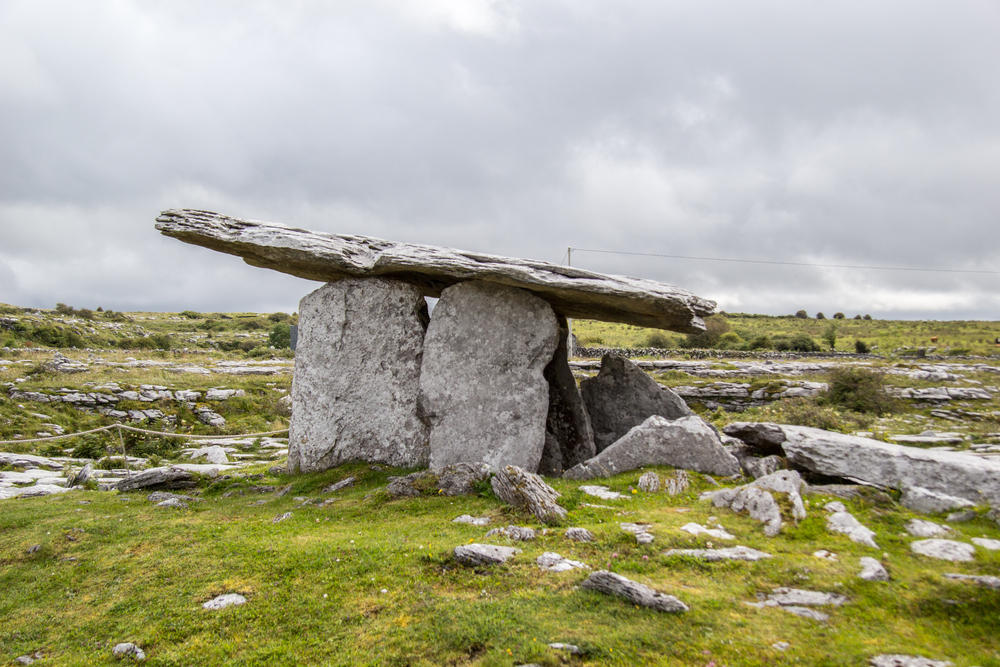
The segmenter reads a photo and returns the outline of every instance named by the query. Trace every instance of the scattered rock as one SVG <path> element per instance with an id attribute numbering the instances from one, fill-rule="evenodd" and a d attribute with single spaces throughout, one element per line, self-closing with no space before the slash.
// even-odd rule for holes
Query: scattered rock
<path id="1" fill-rule="evenodd" d="M 822 622 L 828 621 L 829 615 L 811 608 L 817 606 L 840 606 L 848 600 L 844 595 L 781 587 L 776 589 L 759 602 L 746 602 L 747 605 L 759 608 L 772 607 L 778 607 L 787 612 L 802 617 Z"/>
<path id="2" fill-rule="evenodd" d="M 985 575 L 969 575 L 963 574 L 949 573 L 944 575 L 947 578 L 955 580 L 967 581 L 973 583 L 995 590 L 1000 590 L 1000 577 Z"/>
<path id="3" fill-rule="evenodd" d="M 791 647 L 791 643 L 783 641 L 779 641 L 772 644 L 772 648 L 780 651 L 784 651 Z"/>
<path id="4" fill-rule="evenodd" d="M 727 507 L 737 512 L 746 511 L 751 517 L 765 524 L 764 531 L 767 536 L 777 535 L 782 525 L 782 518 L 780 508 L 770 491 L 785 493 L 791 505 L 793 518 L 797 520 L 805 518 L 805 510 L 800 493 L 803 483 L 797 472 L 789 470 L 782 470 L 758 479 L 747 485 L 702 494 L 702 499 L 710 499 L 716 507 Z"/>
<path id="5" fill-rule="evenodd" d="M 567 511 L 556 502 L 560 495 L 539 476 L 512 465 L 507 465 L 496 473 L 491 482 L 492 489 L 499 499 L 517 508 L 528 509 L 541 523 L 553 523 L 565 519 Z"/>
<path id="6" fill-rule="evenodd" d="M 623 357 L 607 353 L 602 359 L 600 371 L 597 376 L 581 382 L 580 390 L 590 418 L 597 452 L 601 452 L 651 416 L 656 415 L 671 420 L 692 415 L 691 411 L 682 399 L 671 390 L 659 384 L 634 364 Z"/>
<path id="7" fill-rule="evenodd" d="M 530 541 L 536 539 L 536 532 L 533 528 L 511 525 L 504 527 L 500 527 L 490 530 L 486 535 L 487 538 L 499 535 L 517 541 Z"/>
<path id="8" fill-rule="evenodd" d="M 272 523 L 276 524 L 291 518 L 293 513 L 289 511 L 274 517 L 272 520 Z"/>
<path id="9" fill-rule="evenodd" d="M 688 473 L 684 470 L 675 470 L 673 476 L 665 478 L 664 489 L 665 493 L 670 496 L 675 496 L 685 492 L 689 488 L 690 480 Z"/>
<path id="10" fill-rule="evenodd" d="M 418 415 L 419 378 L 428 318 L 426 303 L 419 289 L 396 280 L 374 278 L 340 280 L 326 284 L 302 299 L 299 306 L 299 331 L 292 388 L 293 406 L 289 437 L 289 470 L 302 472 L 324 470 L 350 460 L 385 463 L 405 468 L 428 465 L 428 428 Z"/>
<path id="11" fill-rule="evenodd" d="M 606 570 L 602 570 L 593 573 L 581 584 L 583 588 L 600 592 L 606 594 L 624 598 L 633 604 L 646 607 L 665 612 L 681 612 L 688 611 L 688 606 L 675 597 L 657 591 L 647 586 Z"/>
<path id="12" fill-rule="evenodd" d="M 938 559 L 956 562 L 968 562 L 974 560 L 974 547 L 968 544 L 946 539 L 926 539 L 912 542 L 910 546 L 914 553 Z"/>
<path id="13" fill-rule="evenodd" d="M 548 644 L 549 648 L 556 650 L 563 651 L 576 655 L 582 655 L 583 651 L 578 646 L 571 644 L 556 642 Z"/>
<path id="14" fill-rule="evenodd" d="M 202 458 L 209 463 L 218 464 L 226 464 L 230 462 L 227 454 L 224 448 L 218 445 L 210 445 L 212 446 L 203 447 L 193 450 L 188 454 L 188 458 L 193 459 L 197 459 Z"/>
<path id="15" fill-rule="evenodd" d="M 968 500 L 936 491 L 929 490 L 918 486 L 905 486 L 902 491 L 900 502 L 903 506 L 914 511 L 927 514 L 935 514 L 953 510 L 971 508 L 975 505 Z"/>
<path id="16" fill-rule="evenodd" d="M 910 535 L 923 538 L 938 537 L 946 535 L 953 531 L 949 528 L 930 521 L 919 519 L 911 519 L 905 524 L 904 528 Z"/>
<path id="17" fill-rule="evenodd" d="M 737 546 L 728 548 L 712 549 L 672 549 L 664 552 L 663 556 L 672 556 L 676 555 L 693 557 L 710 562 L 715 562 L 727 560 L 748 561 L 757 561 L 773 557 L 770 554 L 743 546 Z"/>
<path id="18" fill-rule="evenodd" d="M 500 564 L 504 563 L 515 555 L 522 552 L 519 548 L 474 543 L 456 547 L 453 552 L 454 558 L 462 564 L 473 566 Z"/>
<path id="19" fill-rule="evenodd" d="M 625 522 L 619 524 L 621 529 L 634 535 L 638 544 L 648 544 L 654 542 L 654 536 L 649 532 L 650 524 L 641 524 Z"/>
<path id="20" fill-rule="evenodd" d="M 709 528 L 693 522 L 684 525 L 679 529 L 695 536 L 704 535 L 715 539 L 728 540 L 736 539 L 736 537 L 728 532 L 720 526 L 713 528 Z"/>
<path id="21" fill-rule="evenodd" d="M 612 491 L 607 486 L 596 485 L 584 485 L 579 487 L 580 491 L 588 495 L 599 498 L 603 500 L 614 500 L 627 498 L 627 496 L 618 492 Z"/>
<path id="22" fill-rule="evenodd" d="M 565 533 L 565 537 L 573 541 L 582 542 L 594 542 L 595 538 L 591 531 L 581 527 L 571 527 L 566 529 Z"/>
<path id="23" fill-rule="evenodd" d="M 114 646 L 113 650 L 113 654 L 117 659 L 130 658 L 137 662 L 141 662 L 145 660 L 146 656 L 143 650 L 133 643 L 129 642 L 127 643 L 119 643 Z"/>
<path id="24" fill-rule="evenodd" d="M 478 526 L 487 526 L 491 521 L 490 517 L 474 517 L 467 514 L 462 514 L 451 521 L 454 523 L 460 523 Z"/>
<path id="25" fill-rule="evenodd" d="M 561 572 L 576 569 L 591 569 L 587 565 L 581 562 L 564 558 L 560 554 L 553 552 L 546 552 L 536 558 L 536 564 L 541 568 L 548 571 L 557 572 Z"/>
<path id="26" fill-rule="evenodd" d="M 114 486 L 120 492 L 142 489 L 161 488 L 172 489 L 195 487 L 196 482 L 192 473 L 178 467 L 166 466 L 146 470 L 121 480 Z"/>
<path id="27" fill-rule="evenodd" d="M 883 582 L 891 580 L 888 573 L 883 564 L 874 558 L 865 556 L 860 558 L 860 563 L 862 569 L 858 576 L 863 580 Z"/>
<path id="28" fill-rule="evenodd" d="M 733 475 L 740 471 L 739 462 L 722 444 L 717 432 L 700 417 L 693 415 L 670 420 L 658 415 L 653 415 L 631 429 L 618 440 L 606 446 L 594 457 L 568 470 L 563 476 L 572 479 L 592 479 L 596 477 L 605 477 L 650 465 L 666 465 L 678 468 L 719 475 Z"/>
<path id="29" fill-rule="evenodd" d="M 155 504 L 160 503 L 166 500 L 175 499 L 185 502 L 193 502 L 197 499 L 191 496 L 161 491 L 154 491 L 147 496 L 148 501 Z"/>
<path id="30" fill-rule="evenodd" d="M 219 610 L 228 607 L 241 605 L 247 602 L 247 598 L 240 594 L 234 593 L 228 593 L 216 597 L 202 604 L 202 608 L 210 610 Z"/>
<path id="31" fill-rule="evenodd" d="M 985 549 L 993 551 L 1000 550 L 1000 540 L 975 537 L 970 540 L 975 544 Z"/>
<path id="32" fill-rule="evenodd" d="M 829 512 L 826 518 L 826 526 L 828 531 L 843 534 L 854 542 L 874 548 L 879 548 L 874 539 L 875 533 L 859 522 L 854 516 L 847 512 L 843 504 L 839 502 L 826 503 L 825 509 Z"/>
<path id="33" fill-rule="evenodd" d="M 181 508 L 187 508 L 188 504 L 178 498 L 170 498 L 156 503 L 156 507 Z"/>
<path id="34" fill-rule="evenodd" d="M 821 549 L 811 553 L 814 557 L 832 562 L 836 562 L 840 559 L 837 554 L 828 550 Z"/>
<path id="35" fill-rule="evenodd" d="M 68 485 L 70 487 L 83 486 L 94 477 L 93 463 L 86 463 L 78 473 L 70 478 Z"/>
<path id="36" fill-rule="evenodd" d="M 495 472 L 510 464 L 530 472 L 538 469 L 543 453 L 549 404 L 548 383 L 542 373 L 556 350 L 559 324 L 551 307 L 543 300 L 521 289 L 472 280 L 446 288 L 438 301 L 424 340 L 424 353 L 419 377 L 421 417 L 430 425 L 430 466 L 433 471 L 458 462 L 485 463 Z"/>
<path id="37" fill-rule="evenodd" d="M 394 497 L 412 497 L 427 493 L 453 496 L 474 494 L 477 490 L 475 485 L 490 478 L 490 470 L 486 464 L 458 463 L 447 466 L 436 472 L 428 470 L 420 471 L 404 476 L 390 477 L 387 492 Z"/>
<path id="38" fill-rule="evenodd" d="M 355 484 L 357 478 L 350 476 L 321 489 L 323 493 L 332 493 L 351 486 Z"/>
<path id="39" fill-rule="evenodd" d="M 872 667 L 952 667 L 953 663 L 949 661 L 942 661 L 934 660 L 919 656 L 913 656 L 901 654 L 880 654 L 869 659 L 869 665 Z"/>
<path id="40" fill-rule="evenodd" d="M 661 484 L 659 476 L 655 472 L 649 471 L 642 474 L 639 478 L 637 484 L 639 489 L 645 492 L 654 493 L 659 491 Z"/>

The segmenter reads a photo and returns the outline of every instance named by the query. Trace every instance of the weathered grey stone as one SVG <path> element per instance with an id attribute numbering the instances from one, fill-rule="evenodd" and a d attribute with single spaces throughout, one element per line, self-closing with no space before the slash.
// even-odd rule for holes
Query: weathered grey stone
<path id="1" fill-rule="evenodd" d="M 765 457 L 746 457 L 740 460 L 740 464 L 745 474 L 755 479 L 771 474 L 783 468 L 784 464 L 783 460 L 778 456 L 774 455 L 770 455 Z"/>
<path id="2" fill-rule="evenodd" d="M 914 553 L 938 559 L 956 562 L 969 562 L 974 560 L 974 547 L 970 544 L 944 539 L 925 539 L 912 542 L 910 546 Z"/>
<path id="3" fill-rule="evenodd" d="M 642 606 L 665 612 L 681 612 L 688 611 L 688 606 L 675 597 L 657 591 L 647 586 L 606 570 L 602 570 L 593 573 L 581 584 L 582 588 L 593 590 L 606 594 L 621 597 L 636 605 Z"/>
<path id="4" fill-rule="evenodd" d="M 568 363 L 568 348 L 567 344 L 568 328 L 565 317 L 559 315 L 558 320 L 558 343 L 552 359 L 545 368 L 543 374 L 548 384 L 549 405 L 546 421 L 546 434 L 544 450 L 538 471 L 544 475 L 560 476 L 568 469 L 596 454 L 594 439 L 589 417 L 578 387 Z"/>
<path id="5" fill-rule="evenodd" d="M 196 500 L 194 497 L 186 495 L 160 491 L 154 491 L 147 496 L 148 501 L 155 504 L 161 503 L 166 500 L 175 499 L 184 502 L 192 502 Z"/>
<path id="6" fill-rule="evenodd" d="M 640 476 L 637 483 L 638 488 L 643 491 L 653 493 L 659 491 L 660 487 L 660 478 L 655 472 L 649 471 Z"/>
<path id="7" fill-rule="evenodd" d="M 430 467 L 435 470 L 460 462 L 487 463 L 493 471 L 511 464 L 532 472 L 537 470 L 542 456 L 549 403 L 547 382 L 542 374 L 555 349 L 559 327 L 550 305 L 525 291 L 484 282 L 468 282 L 444 289 L 427 331 L 419 383 L 421 413 L 430 426 Z"/>
<path id="8" fill-rule="evenodd" d="M 640 524 L 628 522 L 619 523 L 621 529 L 626 532 L 633 534 L 638 544 L 648 544 L 654 542 L 654 537 L 649 531 L 651 524 Z"/>
<path id="9" fill-rule="evenodd" d="M 695 536 L 704 535 L 715 539 L 730 540 L 737 538 L 720 526 L 713 528 L 709 528 L 698 523 L 690 522 L 681 527 L 680 530 Z"/>
<path id="10" fill-rule="evenodd" d="M 773 555 L 744 546 L 736 546 L 727 548 L 715 549 L 671 549 L 664 552 L 663 556 L 687 556 L 710 562 L 715 562 L 728 560 L 747 561 L 751 562 L 771 558 Z"/>
<path id="11" fill-rule="evenodd" d="M 580 491 L 588 495 L 604 500 L 612 500 L 625 499 L 629 496 L 611 490 L 607 487 L 599 485 L 584 485 L 579 487 Z"/>
<path id="12" fill-rule="evenodd" d="M 182 500 L 178 498 L 169 498 L 156 503 L 156 506 L 161 507 L 176 508 L 180 509 L 188 507 L 188 504 Z"/>
<path id="13" fill-rule="evenodd" d="M 215 445 L 203 447 L 194 450 L 189 454 L 188 458 L 193 459 L 204 458 L 208 463 L 223 464 L 229 463 L 229 459 L 225 450 L 222 446 Z"/>
<path id="14" fill-rule="evenodd" d="M 858 575 L 862 580 L 884 582 L 890 579 L 889 575 L 883 564 L 874 558 L 865 556 L 860 558 L 861 571 Z"/>
<path id="15" fill-rule="evenodd" d="M 690 480 L 688 473 L 684 470 L 675 470 L 672 476 L 668 476 L 665 480 L 664 486 L 664 490 L 667 495 L 674 496 L 678 495 L 684 492 L 689 488 Z"/>
<path id="16" fill-rule="evenodd" d="M 567 511 L 556 502 L 561 495 L 544 482 L 540 476 L 525 471 L 515 466 L 509 465 L 496 473 L 491 481 L 492 489 L 498 498 L 514 507 L 528 510 L 542 523 L 554 523 L 566 518 Z"/>
<path id="17" fill-rule="evenodd" d="M 782 445 L 786 438 L 784 433 L 779 425 L 765 422 L 733 422 L 722 428 L 725 434 L 736 438 L 747 444 L 753 452 L 764 455 L 779 455 L 783 453 Z"/>
<path id="18" fill-rule="evenodd" d="M 780 507 L 769 492 L 757 486 L 750 484 L 739 487 L 729 488 L 703 494 L 717 507 L 727 507 L 738 513 L 744 511 L 756 520 L 764 524 L 764 533 L 769 536 L 775 536 L 780 532 L 782 521 Z"/>
<path id="19" fill-rule="evenodd" d="M 599 375 L 581 382 L 580 390 L 590 418 L 597 452 L 599 453 L 620 439 L 634 427 L 640 425 L 650 416 L 657 415 L 670 421 L 693 414 L 682 399 L 669 389 L 659 384 L 631 362 L 620 356 L 608 354 L 603 357 Z"/>
<path id="20" fill-rule="evenodd" d="M 427 320 L 426 303 L 418 289 L 404 283 L 387 279 L 347 280 L 327 284 L 303 298 L 299 307 L 299 332 L 292 389 L 293 405 L 289 438 L 289 469 L 293 472 L 324 470 L 350 460 L 377 462 L 404 467 L 426 466 L 429 457 L 427 425 L 418 417 L 418 395 L 424 336 Z"/>
<path id="21" fill-rule="evenodd" d="M 952 532 L 950 528 L 935 523 L 930 521 L 919 519 L 911 519 L 904 526 L 905 530 L 911 535 L 915 537 L 927 538 L 944 536 Z"/>
<path id="22" fill-rule="evenodd" d="M 488 538 L 498 536 L 502 536 L 517 541 L 530 541 L 536 539 L 536 531 L 530 527 L 511 525 L 495 528 L 487 532 L 486 537 Z"/>
<path id="23" fill-rule="evenodd" d="M 157 229 L 169 237 L 239 256 L 251 265 L 269 268 L 312 280 L 330 281 L 349 276 L 368 277 L 387 276 L 418 285 L 425 295 L 437 296 L 442 289 L 457 282 L 479 279 L 530 290 L 548 301 L 558 312 L 568 317 L 614 321 L 691 333 L 704 330 L 703 317 L 715 311 L 714 303 L 672 286 L 648 280 L 605 275 L 567 266 L 422 245 L 398 243 L 362 236 L 332 235 L 291 228 L 279 224 L 241 220 L 210 212 L 186 209 L 164 211 L 157 219 Z"/>
<path id="24" fill-rule="evenodd" d="M 460 523 L 477 526 L 483 526 L 488 525 L 491 521 L 490 517 L 477 517 L 467 514 L 462 514 L 451 521 L 454 523 Z"/>
<path id="25" fill-rule="evenodd" d="M 915 656 L 900 654 L 880 654 L 869 659 L 869 665 L 872 667 L 953 667 L 953 662 L 945 660 L 934 660 L 920 656 Z"/>
<path id="26" fill-rule="evenodd" d="M 793 519 L 801 520 L 806 517 L 806 510 L 800 494 L 804 483 L 798 472 L 791 470 L 779 470 L 756 479 L 752 484 L 757 487 L 776 492 L 785 494 L 791 506 Z"/>
<path id="27" fill-rule="evenodd" d="M 72 487 L 79 486 L 83 486 L 94 477 L 93 463 L 87 463 L 78 473 L 70 478 L 68 486 Z"/>
<path id="28" fill-rule="evenodd" d="M 475 543 L 456 547 L 453 551 L 454 558 L 460 563 L 472 566 L 502 564 L 522 551 L 517 548 Z"/>
<path id="29" fill-rule="evenodd" d="M 284 521 L 292 517 L 293 513 L 289 511 L 276 516 L 272 519 L 272 523 L 276 524 Z"/>
<path id="30" fill-rule="evenodd" d="M 121 492 L 142 489 L 170 489 L 189 488 L 196 485 L 194 476 L 191 472 L 176 467 L 166 466 L 146 470 L 121 480 L 114 487 Z"/>
<path id="31" fill-rule="evenodd" d="M 770 606 L 841 606 L 848 600 L 845 596 L 838 594 L 785 587 L 779 587 L 766 597 L 765 605 Z"/>
<path id="32" fill-rule="evenodd" d="M 978 516 L 975 510 L 965 510 L 963 511 L 950 513 L 946 516 L 946 520 L 950 523 L 964 523 L 975 519 Z"/>
<path id="33" fill-rule="evenodd" d="M 27 454 L 0 452 L 0 465 L 6 465 L 12 467 L 30 469 L 39 468 L 56 471 L 61 471 L 63 468 L 63 463 L 44 457 Z"/>
<path id="34" fill-rule="evenodd" d="M 228 593 L 216 597 L 202 604 L 202 608 L 210 610 L 218 610 L 233 606 L 241 605 L 247 602 L 246 597 L 240 594 L 234 593 Z"/>
<path id="35" fill-rule="evenodd" d="M 970 539 L 974 544 L 988 550 L 993 551 L 1000 550 L 1000 540 L 987 538 L 974 537 Z"/>
<path id="36" fill-rule="evenodd" d="M 583 651 L 577 646 L 573 644 L 562 643 L 558 642 L 548 643 L 549 648 L 557 650 L 565 651 L 572 654 L 583 654 Z"/>
<path id="37" fill-rule="evenodd" d="M 826 518 L 827 530 L 845 535 L 854 542 L 874 548 L 879 548 L 874 539 L 875 533 L 859 522 L 854 516 L 847 512 L 842 503 L 827 503 L 826 509 L 829 513 Z"/>
<path id="38" fill-rule="evenodd" d="M 988 575 L 972 575 L 948 573 L 943 576 L 950 579 L 962 581 L 966 581 L 995 590 L 1000 590 L 1000 577 Z"/>
<path id="39" fill-rule="evenodd" d="M 790 463 L 823 475 L 857 479 L 876 486 L 903 489 L 918 487 L 934 492 L 964 499 L 973 503 L 1000 505 L 1000 462 L 965 453 L 923 449 L 890 444 L 871 439 L 802 426 L 767 424 L 734 424 L 726 428 L 726 432 L 752 444 L 755 437 L 773 443 L 781 437 L 780 445 Z"/>
<path id="40" fill-rule="evenodd" d="M 559 554 L 554 552 L 546 552 L 536 558 L 536 563 L 540 568 L 548 571 L 557 572 L 568 571 L 574 569 L 591 569 L 587 565 L 581 562 L 565 558 Z"/>
<path id="41" fill-rule="evenodd" d="M 580 527 L 571 527 L 566 529 L 565 534 L 566 538 L 574 541 L 583 542 L 591 542 L 595 541 L 594 535 L 587 529 Z"/>
<path id="42" fill-rule="evenodd" d="M 115 645 L 112 652 L 115 657 L 120 659 L 129 658 L 137 662 L 141 662 L 145 660 L 146 656 L 144 650 L 133 643 L 128 642 L 126 643 L 119 643 Z"/>
<path id="43" fill-rule="evenodd" d="M 908 486 L 903 488 L 900 503 L 911 510 L 927 514 L 935 514 L 953 510 L 973 507 L 974 503 L 962 498 L 916 486 Z"/>
<path id="44" fill-rule="evenodd" d="M 420 471 L 403 476 L 389 478 L 388 492 L 392 497 L 418 496 L 424 493 L 431 493 L 452 496 L 472 494 L 476 492 L 476 484 L 489 479 L 490 471 L 486 464 L 460 463 L 447 466 L 436 472 L 428 470 Z"/>
<path id="45" fill-rule="evenodd" d="M 592 458 L 567 471 L 564 476 L 571 479 L 590 479 L 609 476 L 649 465 L 663 465 L 717 475 L 733 475 L 740 471 L 738 460 L 721 444 L 717 432 L 701 418 L 695 415 L 669 420 L 655 414 L 630 430 L 625 435 Z"/>

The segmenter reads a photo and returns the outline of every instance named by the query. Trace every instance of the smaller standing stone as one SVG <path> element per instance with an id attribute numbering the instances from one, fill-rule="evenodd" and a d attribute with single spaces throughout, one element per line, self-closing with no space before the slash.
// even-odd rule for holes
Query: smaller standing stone
<path id="1" fill-rule="evenodd" d="M 872 581 L 884 582 L 890 579 L 889 575 L 883 564 L 874 558 L 865 556 L 867 557 L 861 557 L 860 562 L 862 569 L 858 576 L 863 580 Z"/>
<path id="2" fill-rule="evenodd" d="M 638 480 L 637 485 L 640 490 L 651 493 L 659 491 L 661 485 L 659 476 L 655 472 L 649 471 L 641 475 Z"/>
<path id="3" fill-rule="evenodd" d="M 686 491 L 690 484 L 690 479 L 686 470 L 675 470 L 672 477 L 667 477 L 665 483 L 664 490 L 667 495 L 674 496 L 678 495 Z"/>
<path id="4" fill-rule="evenodd" d="M 926 539 L 912 542 L 910 546 L 914 553 L 938 559 L 956 562 L 968 562 L 974 560 L 974 549 L 972 545 L 951 540 L 941 539 Z"/>
<path id="5" fill-rule="evenodd" d="M 508 465 L 495 474 L 491 483 L 492 488 L 497 497 L 515 507 L 527 509 L 542 523 L 552 523 L 565 519 L 567 511 L 556 502 L 560 494 L 544 482 L 540 476 L 526 471 L 516 466 Z"/>
<path id="6" fill-rule="evenodd" d="M 85 485 L 93 476 L 93 463 L 87 463 L 77 474 L 70 479 L 68 486 L 72 487 Z"/>
<path id="7" fill-rule="evenodd" d="M 467 545 L 459 546 L 454 549 L 453 554 L 455 559 L 462 564 L 473 566 L 500 564 L 504 563 L 515 555 L 522 552 L 519 548 L 474 543 Z"/>
<path id="8" fill-rule="evenodd" d="M 675 597 L 657 591 L 647 586 L 606 570 L 602 570 L 593 573 L 581 584 L 583 588 L 600 592 L 605 594 L 622 597 L 634 604 L 665 612 L 681 612 L 688 611 L 688 606 Z"/>
<path id="9" fill-rule="evenodd" d="M 218 610 L 233 606 L 242 605 L 248 601 L 243 595 L 235 593 L 228 593 L 216 597 L 204 603 L 202 607 L 209 610 Z"/>
<path id="10" fill-rule="evenodd" d="M 591 531 L 581 527 L 571 527 L 566 530 L 565 537 L 573 541 L 582 542 L 591 542 L 595 541 L 595 538 Z"/>
<path id="11" fill-rule="evenodd" d="M 128 657 L 137 662 L 144 661 L 146 657 L 144 651 L 133 643 L 130 642 L 126 643 L 120 643 L 114 646 L 113 651 L 113 655 L 120 659 Z"/>

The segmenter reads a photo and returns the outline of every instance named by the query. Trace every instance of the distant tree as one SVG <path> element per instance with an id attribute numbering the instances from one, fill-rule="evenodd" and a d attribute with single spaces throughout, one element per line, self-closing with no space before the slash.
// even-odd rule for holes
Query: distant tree
<path id="1" fill-rule="evenodd" d="M 869 314 L 865 314 L 863 317 L 864 320 L 872 320 L 872 316 Z"/>
<path id="2" fill-rule="evenodd" d="M 863 317 L 859 314 L 856 314 L 853 319 L 857 320 L 861 320 L 862 318 Z"/>
<path id="3" fill-rule="evenodd" d="M 826 329 L 823 334 L 823 339 L 829 346 L 831 350 L 834 350 L 835 348 L 837 337 L 837 329 L 836 324 L 831 323 Z"/>
<path id="4" fill-rule="evenodd" d="M 277 349 L 291 348 L 291 334 L 290 325 L 286 323 L 276 323 L 269 332 L 269 345 Z"/>
<path id="5" fill-rule="evenodd" d="M 820 312 L 819 311 L 816 315 L 816 319 L 821 320 L 826 319 L 824 313 Z"/>
<path id="6" fill-rule="evenodd" d="M 808 315 L 806 311 L 804 309 L 796 311 L 795 316 L 797 318 L 803 319 L 807 319 Z"/>
<path id="7" fill-rule="evenodd" d="M 859 354 L 867 354 L 871 351 L 868 346 L 864 341 L 860 340 L 856 340 L 854 344 L 855 348 L 855 352 Z"/>
<path id="8" fill-rule="evenodd" d="M 845 315 L 841 312 L 838 312 L 833 315 L 834 320 L 835 319 L 845 319 Z"/>

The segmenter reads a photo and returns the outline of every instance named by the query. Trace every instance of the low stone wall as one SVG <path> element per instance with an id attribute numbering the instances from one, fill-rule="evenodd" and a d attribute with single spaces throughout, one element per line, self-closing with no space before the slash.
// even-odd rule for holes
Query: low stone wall
<path id="1" fill-rule="evenodd" d="M 725 359 L 794 359 L 817 358 L 867 359 L 884 358 L 879 355 L 832 351 L 818 352 L 788 352 L 753 350 L 682 349 L 644 348 L 617 348 L 576 346 L 573 356 L 585 358 L 599 358 L 608 353 L 616 354 L 627 358 L 646 357 L 660 358 Z"/>

